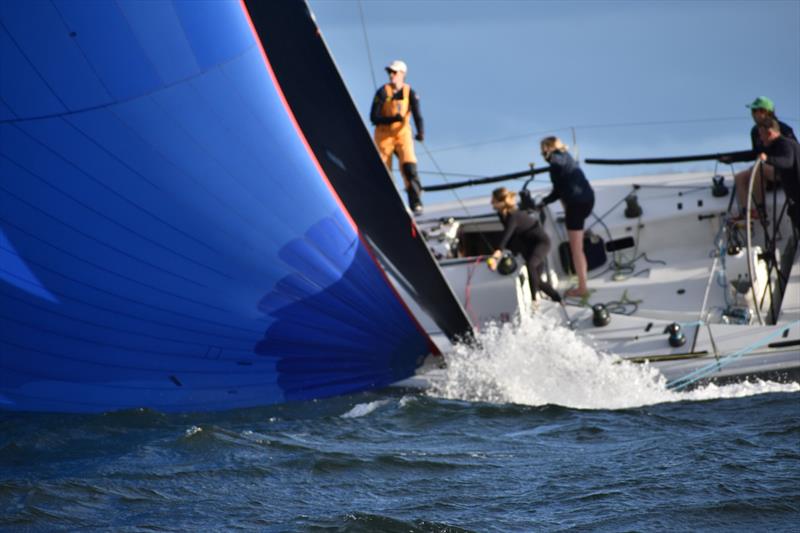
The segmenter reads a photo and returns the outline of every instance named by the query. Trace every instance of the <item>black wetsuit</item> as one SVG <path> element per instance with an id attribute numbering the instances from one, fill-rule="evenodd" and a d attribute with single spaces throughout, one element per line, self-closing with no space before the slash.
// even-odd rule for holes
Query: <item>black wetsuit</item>
<path id="1" fill-rule="evenodd" d="M 750 133 L 753 153 L 754 153 L 753 158 L 757 157 L 757 155 L 765 151 L 765 147 L 758 133 L 758 126 L 753 126 Z M 792 140 L 797 141 L 792 128 L 786 124 L 780 121 L 778 121 L 781 136 L 785 137 Z"/>
<path id="2" fill-rule="evenodd" d="M 537 300 L 537 291 L 540 289 L 554 301 L 560 302 L 561 298 L 557 291 L 547 282 L 540 280 L 545 260 L 550 247 L 550 240 L 539 221 L 526 213 L 521 211 L 515 210 L 505 216 L 499 215 L 500 220 L 504 227 L 504 232 L 499 245 L 499 249 L 508 249 L 524 258 L 528 269 L 529 284 L 533 301 Z"/>
<path id="3" fill-rule="evenodd" d="M 562 199 L 566 212 L 566 225 L 568 230 L 583 230 L 585 219 L 591 214 L 594 204 L 594 192 L 581 169 L 568 152 L 554 151 L 548 159 L 550 176 L 553 186 L 552 192 L 542 200 L 546 205 L 558 199 Z"/>
<path id="4" fill-rule="evenodd" d="M 787 210 L 796 230 L 800 232 L 800 146 L 796 140 L 788 138 L 782 135 L 773 141 L 770 145 L 765 147 L 763 151 L 767 156 L 766 162 L 774 167 L 777 176 L 783 186 L 786 197 L 789 204 Z"/>
<path id="5" fill-rule="evenodd" d="M 750 134 L 752 149 L 748 151 L 737 152 L 720 160 L 725 163 L 730 163 L 752 161 L 756 159 L 760 153 L 765 152 L 765 147 L 759 136 L 757 124 L 751 128 Z M 778 120 L 781 136 L 792 140 L 797 141 L 792 128 L 783 122 Z"/>

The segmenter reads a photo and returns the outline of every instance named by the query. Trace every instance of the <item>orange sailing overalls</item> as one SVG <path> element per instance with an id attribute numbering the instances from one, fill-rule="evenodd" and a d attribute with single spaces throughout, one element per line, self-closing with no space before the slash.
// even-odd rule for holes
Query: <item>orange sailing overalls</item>
<path id="1" fill-rule="evenodd" d="M 410 85 L 404 84 L 402 88 L 402 99 L 394 99 L 395 90 L 393 84 L 385 84 L 384 88 L 386 97 L 381 108 L 381 116 L 390 117 L 398 114 L 402 116 L 404 120 L 387 124 L 380 124 L 376 126 L 374 139 L 383 160 L 387 167 L 391 170 L 392 166 L 392 155 L 396 153 L 401 166 L 406 163 L 416 163 L 411 125 L 410 124 Z M 407 189 L 409 184 L 404 172 L 403 176 Z"/>

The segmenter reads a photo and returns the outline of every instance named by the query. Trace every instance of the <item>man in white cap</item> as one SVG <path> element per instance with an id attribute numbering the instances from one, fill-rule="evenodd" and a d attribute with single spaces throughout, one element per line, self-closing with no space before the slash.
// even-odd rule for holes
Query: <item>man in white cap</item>
<path id="1" fill-rule="evenodd" d="M 374 140 L 385 164 L 391 171 L 392 165 L 392 155 L 397 154 L 410 208 L 416 213 L 422 212 L 421 193 L 421 186 L 417 172 L 417 161 L 415 156 L 410 119 L 413 114 L 417 132 L 415 138 L 422 142 L 424 138 L 424 129 L 418 96 L 405 81 L 407 66 L 403 61 L 395 60 L 385 68 L 390 81 L 377 91 L 371 107 L 370 120 L 376 126 Z"/>

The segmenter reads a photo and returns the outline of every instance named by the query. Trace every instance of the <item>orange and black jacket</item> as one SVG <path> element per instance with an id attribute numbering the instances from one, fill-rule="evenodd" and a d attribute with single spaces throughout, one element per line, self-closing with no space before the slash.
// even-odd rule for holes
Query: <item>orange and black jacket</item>
<path id="1" fill-rule="evenodd" d="M 370 115 L 370 120 L 373 125 L 387 125 L 395 122 L 399 119 L 393 116 L 384 116 L 381 111 L 384 103 L 387 99 L 387 87 L 391 86 L 387 84 L 383 86 L 376 92 L 372 105 Z M 421 115 L 419 98 L 413 89 L 409 90 L 409 107 L 415 123 L 418 135 L 424 135 L 424 128 L 423 119 Z M 394 92 L 392 96 L 393 100 L 403 100 L 403 88 Z"/>

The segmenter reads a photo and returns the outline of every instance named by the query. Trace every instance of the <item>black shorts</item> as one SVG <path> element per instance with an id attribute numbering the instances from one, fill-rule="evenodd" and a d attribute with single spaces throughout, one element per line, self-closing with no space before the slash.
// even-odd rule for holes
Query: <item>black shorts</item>
<path id="1" fill-rule="evenodd" d="M 583 230 L 585 220 L 592 212 L 594 204 L 594 198 L 588 202 L 572 203 L 565 205 L 565 219 L 567 230 Z"/>

